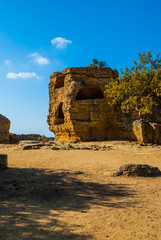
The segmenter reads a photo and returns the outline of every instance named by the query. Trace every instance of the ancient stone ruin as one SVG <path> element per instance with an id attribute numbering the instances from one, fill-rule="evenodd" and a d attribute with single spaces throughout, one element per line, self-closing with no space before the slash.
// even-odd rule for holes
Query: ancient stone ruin
<path id="1" fill-rule="evenodd" d="M 107 139 L 108 133 L 108 121 L 113 120 L 111 119 L 112 114 L 106 114 L 109 110 L 107 100 L 104 95 L 105 86 L 109 81 L 111 77 L 118 77 L 118 72 L 109 68 L 103 68 L 101 69 L 88 67 L 84 67 L 80 68 L 76 67 L 74 68 L 68 68 L 61 72 L 56 72 L 51 75 L 49 87 L 49 91 L 50 99 L 49 108 L 48 123 L 50 127 L 50 131 L 54 132 L 55 136 L 55 141 L 78 141 L 101 140 Z"/>
<path id="2" fill-rule="evenodd" d="M 49 111 L 48 120 L 49 128 L 55 135 L 55 141 L 62 141 L 66 142 L 79 141 L 124 140 L 138 140 L 139 143 L 150 142 L 157 143 L 161 143 L 161 110 L 154 111 L 152 122 L 142 120 L 135 114 L 123 114 L 119 106 L 110 106 L 110 99 L 107 99 L 104 95 L 105 87 L 109 82 L 111 78 L 116 78 L 118 75 L 118 71 L 105 67 L 101 68 L 97 67 L 75 67 L 73 68 L 68 68 L 60 72 L 55 72 L 50 76 L 49 93 L 50 100 L 49 101 Z"/>
<path id="3" fill-rule="evenodd" d="M 56 72 L 52 74 L 50 78 L 49 91 L 50 98 L 49 107 L 48 123 L 50 127 L 50 131 L 54 132 L 55 136 L 55 141 L 90 141 L 94 140 L 121 139 L 123 133 L 122 128 L 124 128 L 126 124 L 122 123 L 123 119 L 117 115 L 121 113 L 116 113 L 116 109 L 108 104 L 108 99 L 104 95 L 105 87 L 109 82 L 111 78 L 116 78 L 118 74 L 117 70 L 113 70 L 110 68 L 74 67 L 76 68 L 68 68 L 61 72 Z M 116 132 L 116 124 L 118 128 Z"/>

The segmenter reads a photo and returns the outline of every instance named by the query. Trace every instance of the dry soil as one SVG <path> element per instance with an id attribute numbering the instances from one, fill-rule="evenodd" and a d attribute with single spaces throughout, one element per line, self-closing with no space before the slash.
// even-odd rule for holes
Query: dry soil
<path id="1" fill-rule="evenodd" d="M 79 150 L 52 150 L 48 149 L 30 150 L 17 150 L 17 145 L 1 145 L 0 150 L 0 154 L 8 154 L 8 169 L 0 172 L 0 239 L 3 240 L 66 240 L 71 239 L 80 240 L 91 239 L 104 240 L 108 239 L 113 240 L 136 240 L 140 239 L 155 240 L 161 240 L 161 177 L 152 178 L 136 177 L 109 177 L 103 173 L 118 169 L 122 165 L 128 163 L 136 163 L 147 164 L 158 167 L 161 171 L 161 146 L 140 146 L 135 143 L 123 142 L 106 142 L 110 147 L 107 151 Z"/>

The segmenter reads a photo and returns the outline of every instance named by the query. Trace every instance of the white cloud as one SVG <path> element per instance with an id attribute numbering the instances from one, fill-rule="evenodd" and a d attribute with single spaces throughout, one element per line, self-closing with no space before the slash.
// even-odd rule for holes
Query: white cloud
<path id="1" fill-rule="evenodd" d="M 71 40 L 68 40 L 64 38 L 60 37 L 57 37 L 51 40 L 52 45 L 53 45 L 57 48 L 62 49 L 66 47 L 68 43 L 69 44 L 73 43 L 72 42 Z"/>
<path id="2" fill-rule="evenodd" d="M 7 59 L 5 59 L 4 62 L 6 65 L 10 65 L 11 64 L 11 60 Z"/>
<path id="3" fill-rule="evenodd" d="M 32 72 L 20 72 L 18 73 L 11 72 L 7 73 L 6 77 L 10 79 L 24 79 L 33 78 L 40 79 L 40 78 L 36 73 Z"/>
<path id="4" fill-rule="evenodd" d="M 37 53 L 32 53 L 27 56 L 31 58 L 32 58 L 34 62 L 35 62 L 40 65 L 50 64 L 49 63 L 49 59 L 46 58 L 41 56 L 40 54 L 36 52 Z"/>

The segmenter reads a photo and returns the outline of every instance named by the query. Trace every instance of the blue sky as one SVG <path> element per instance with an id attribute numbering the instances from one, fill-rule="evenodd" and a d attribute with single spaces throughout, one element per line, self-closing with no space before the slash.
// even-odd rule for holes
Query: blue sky
<path id="1" fill-rule="evenodd" d="M 49 102 L 48 89 L 49 79 L 52 72 L 61 71 L 66 67 L 83 66 L 89 65 L 94 57 L 107 62 L 109 67 L 120 70 L 126 66 L 131 66 L 133 59 L 137 60 L 138 52 L 148 51 L 151 49 L 154 56 L 161 51 L 161 0 L 138 0 L 134 1 L 130 0 L 101 0 L 97 1 L 93 0 L 61 0 L 57 1 L 53 0 L 0 0 L 0 113 L 11 119 L 11 125 L 10 132 L 19 134 L 36 133 L 43 134 L 47 136 L 54 136 L 49 130 L 46 122 L 48 111 L 48 100 Z"/>

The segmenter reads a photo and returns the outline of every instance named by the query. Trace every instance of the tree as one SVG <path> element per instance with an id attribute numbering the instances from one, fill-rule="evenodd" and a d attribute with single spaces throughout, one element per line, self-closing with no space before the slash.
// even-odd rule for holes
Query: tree
<path id="1" fill-rule="evenodd" d="M 95 58 L 94 57 L 92 61 L 94 62 L 90 65 L 90 66 L 94 67 L 98 65 L 98 60 Z"/>
<path id="2" fill-rule="evenodd" d="M 101 67 L 107 67 L 107 65 L 105 61 L 99 61 L 98 66 Z"/>
<path id="3" fill-rule="evenodd" d="M 95 58 L 94 57 L 92 61 L 94 62 L 91 64 L 90 63 L 90 67 L 107 67 L 107 65 L 105 61 L 97 61 L 99 60 Z"/>
<path id="4" fill-rule="evenodd" d="M 147 54 L 145 52 L 138 54 L 139 59 L 139 63 L 133 61 L 134 65 L 130 69 L 126 67 L 124 72 L 121 71 L 121 76 L 115 79 L 111 79 L 111 81 L 106 87 L 105 95 L 111 99 L 111 104 L 120 104 L 123 112 L 127 113 L 134 110 L 138 112 L 139 116 L 143 116 L 152 114 L 153 107 L 159 105 L 161 101 L 161 63 L 160 54 L 157 54 L 155 60 L 151 59 L 153 58 L 150 50 Z"/>

